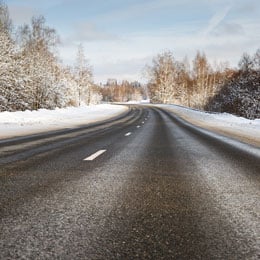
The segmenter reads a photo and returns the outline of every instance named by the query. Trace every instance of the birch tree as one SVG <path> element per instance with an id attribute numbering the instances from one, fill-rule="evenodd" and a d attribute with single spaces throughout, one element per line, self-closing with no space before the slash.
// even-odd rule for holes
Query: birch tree
<path id="1" fill-rule="evenodd" d="M 210 91 L 210 86 L 209 81 L 210 83 L 210 77 L 211 69 L 206 57 L 206 55 L 199 52 L 197 52 L 196 56 L 193 62 L 194 84 L 195 84 L 194 88 L 195 92 L 193 97 L 194 99 L 194 105 L 200 108 L 204 106 L 204 102 L 206 101 L 208 94 Z"/>
<path id="2" fill-rule="evenodd" d="M 83 103 L 89 105 L 91 101 L 91 88 L 93 84 L 92 76 L 92 72 L 90 67 L 85 57 L 84 49 L 81 43 L 78 47 L 76 59 L 75 70 L 75 77 L 77 84 L 78 102 L 78 106 L 79 106 Z"/>
<path id="3" fill-rule="evenodd" d="M 258 49 L 257 50 L 255 54 L 253 59 L 254 65 L 254 69 L 259 71 L 260 69 L 260 48 Z"/>
<path id="4" fill-rule="evenodd" d="M 29 104 L 30 102 L 31 109 L 48 108 L 54 107 L 54 101 L 55 93 L 54 91 L 56 82 L 57 60 L 53 53 L 53 48 L 58 44 L 58 37 L 55 30 L 45 25 L 45 19 L 42 15 L 38 17 L 33 17 L 31 21 L 31 25 L 25 25 L 19 28 L 18 39 L 19 45 L 20 43 L 21 53 L 24 61 L 24 71 L 28 78 L 27 91 L 30 95 Z"/>
<path id="5" fill-rule="evenodd" d="M 150 92 L 152 97 L 152 101 L 155 102 L 168 103 L 172 101 L 175 94 L 175 86 L 176 80 L 175 82 L 176 71 L 175 62 L 172 53 L 168 51 L 158 55 L 157 57 L 153 59 L 153 63 L 151 67 L 148 67 L 149 83 Z"/>

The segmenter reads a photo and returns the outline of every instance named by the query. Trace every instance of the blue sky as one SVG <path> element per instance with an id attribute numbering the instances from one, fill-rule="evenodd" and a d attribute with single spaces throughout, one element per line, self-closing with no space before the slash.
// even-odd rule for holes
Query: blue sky
<path id="1" fill-rule="evenodd" d="M 172 50 L 176 59 L 183 59 L 186 54 L 191 61 L 197 50 L 204 51 L 212 63 L 222 61 L 229 61 L 231 66 L 235 66 L 239 60 L 243 52 L 253 54 L 260 45 L 260 0 L 254 0 L 94 0 L 5 0 L 8 6 L 13 20 L 16 25 L 30 22 L 30 18 L 34 15 L 44 15 L 48 25 L 55 28 L 61 37 L 62 43 L 59 49 L 60 56 L 65 64 L 73 64 L 78 44 L 82 43 L 84 47 L 86 56 L 93 67 L 95 82 L 105 82 L 107 78 L 112 78 L 145 81 L 142 71 L 145 65 L 151 63 L 152 57 L 165 50 Z"/>

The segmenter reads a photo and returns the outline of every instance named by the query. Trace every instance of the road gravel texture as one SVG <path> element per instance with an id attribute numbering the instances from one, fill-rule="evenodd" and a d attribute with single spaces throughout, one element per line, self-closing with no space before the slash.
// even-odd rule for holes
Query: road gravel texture
<path id="1" fill-rule="evenodd" d="M 174 114 L 161 109 L 142 106 L 132 106 L 128 113 L 110 123 L 78 129 L 73 132 L 62 132 L 15 141 L 10 140 L 0 144 L 0 259 L 233 259 L 259 259 L 260 253 L 259 231 L 260 165 L 260 157 L 257 153 L 251 154 L 182 124 Z M 102 149 L 107 151 L 92 161 L 83 161 L 86 157 Z"/>

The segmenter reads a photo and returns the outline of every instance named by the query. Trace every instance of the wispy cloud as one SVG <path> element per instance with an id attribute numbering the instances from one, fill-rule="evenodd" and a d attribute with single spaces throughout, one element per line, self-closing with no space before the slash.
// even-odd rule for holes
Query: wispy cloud
<path id="1" fill-rule="evenodd" d="M 216 27 L 214 31 L 214 35 L 222 37 L 226 37 L 228 35 L 244 35 L 245 33 L 244 29 L 242 25 L 234 22 L 226 22 Z"/>
<path id="2" fill-rule="evenodd" d="M 230 5 L 228 6 L 227 6 L 219 12 L 215 13 L 209 21 L 207 26 L 202 32 L 202 36 L 206 37 L 208 35 L 223 21 L 231 9 L 232 6 Z"/>

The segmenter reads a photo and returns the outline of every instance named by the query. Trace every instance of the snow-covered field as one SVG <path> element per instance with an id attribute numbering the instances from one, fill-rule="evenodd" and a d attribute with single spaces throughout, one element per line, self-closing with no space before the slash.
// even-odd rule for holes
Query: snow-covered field
<path id="1" fill-rule="evenodd" d="M 251 120 L 236 116 L 226 113 L 209 113 L 183 107 L 175 105 L 160 105 L 158 106 L 173 112 L 182 118 L 191 123 L 199 126 L 219 133 L 239 140 L 260 147 L 260 119 Z"/>
<path id="2" fill-rule="evenodd" d="M 111 118 L 118 115 L 123 112 L 127 111 L 127 107 L 118 105 L 103 104 L 101 105 L 76 107 L 72 107 L 61 109 L 51 110 L 41 109 L 37 111 L 9 112 L 0 112 L 0 139 L 10 138 L 12 137 L 25 135 L 29 134 L 33 134 L 46 131 L 72 127 L 95 122 Z"/>

